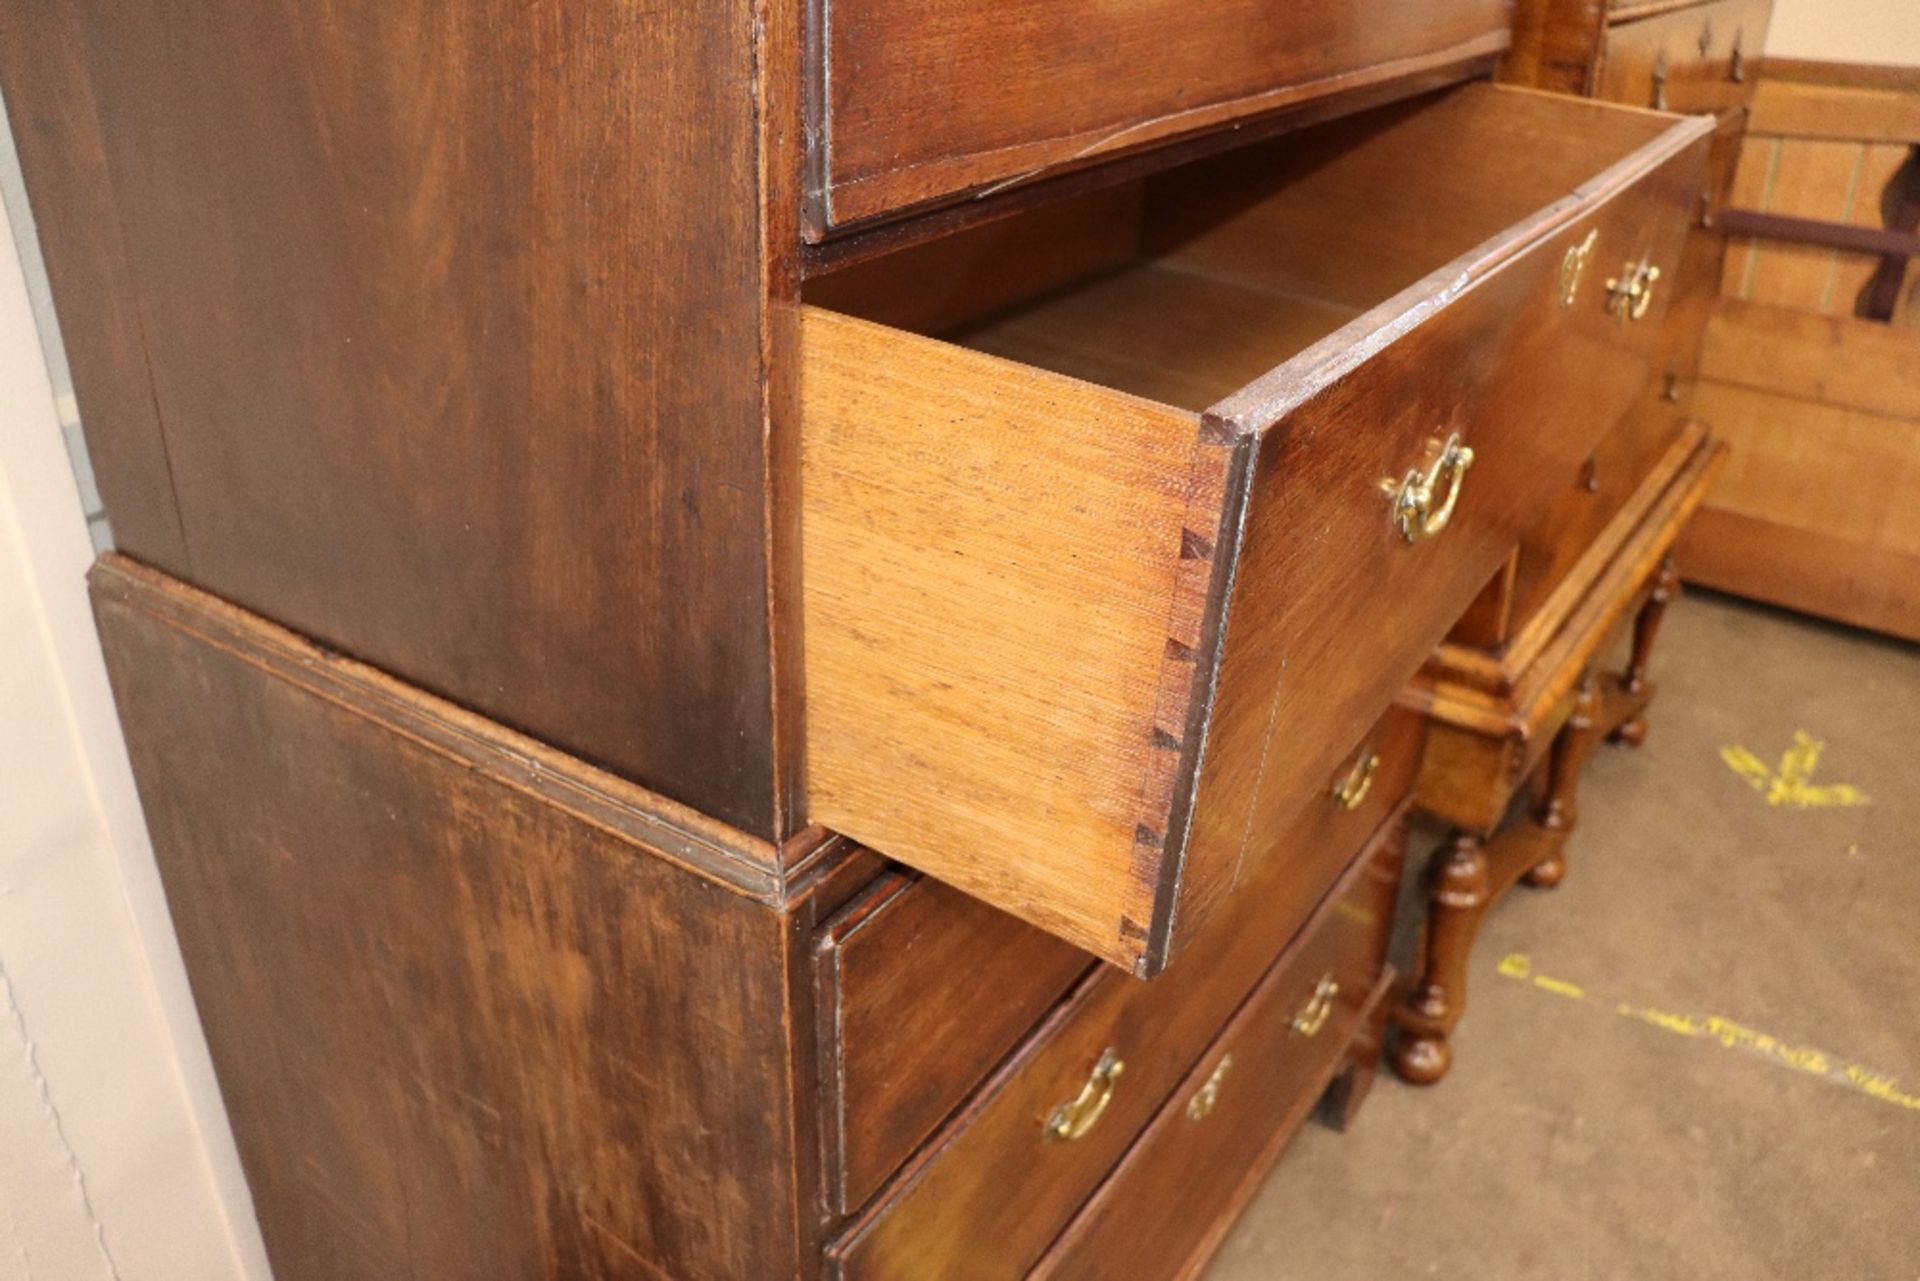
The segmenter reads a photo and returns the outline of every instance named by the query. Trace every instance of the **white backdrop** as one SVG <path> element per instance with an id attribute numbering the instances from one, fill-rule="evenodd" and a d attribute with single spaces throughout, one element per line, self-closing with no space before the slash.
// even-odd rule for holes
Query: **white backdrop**
<path id="1" fill-rule="evenodd" d="M 1776 0 L 1766 52 L 1781 57 L 1888 64 L 1920 65 L 1920 0 Z"/>
<path id="2" fill-rule="evenodd" d="M 268 1271 L 145 835 L 85 595 L 84 577 L 93 549 L 9 217 L 0 207 L 0 1281 L 267 1281 Z M 0 114 L 0 183 L 19 195 L 9 133 Z"/>

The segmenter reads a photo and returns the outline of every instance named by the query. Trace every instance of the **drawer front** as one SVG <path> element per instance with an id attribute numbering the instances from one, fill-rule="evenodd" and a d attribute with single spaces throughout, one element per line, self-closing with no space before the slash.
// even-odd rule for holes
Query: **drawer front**
<path id="1" fill-rule="evenodd" d="M 822 929 L 816 948 L 816 976 L 821 1037 L 825 1187 L 829 1211 L 845 1213 L 862 1205 L 1093 963 L 1077 948 L 937 881 L 891 871 Z"/>
<path id="2" fill-rule="evenodd" d="M 834 1276 L 864 1281 L 947 1274 L 960 1258 L 973 1276 L 1018 1276 L 1030 1267 L 1118 1160 L 1287 942 L 1280 920 L 1251 911 L 1260 887 L 1157 981 L 1144 985 L 1108 967 L 1097 969 L 990 1081 L 947 1130 L 828 1252 Z M 1397 812 L 1309 919 L 1307 939 L 1354 928 L 1387 929 L 1404 845 L 1404 810 Z M 1046 1128 L 1057 1116 L 1077 1134 L 1049 1139 Z"/>
<path id="3" fill-rule="evenodd" d="M 1649 395 L 1668 297 L 1659 282 L 1639 319 L 1616 318 L 1608 286 L 1650 263 L 1671 279 L 1703 176 L 1704 138 L 1688 150 L 1543 238 L 1359 363 L 1337 334 L 1324 353 L 1332 371 L 1269 389 L 1257 387 L 1216 411 L 1273 421 L 1258 439 L 1237 570 L 1177 912 L 1203 918 L 1240 872 L 1270 856 L 1260 837 L 1280 830 L 1347 743 L 1409 679 L 1616 423 Z M 1415 479 L 1432 479 L 1430 536 L 1410 539 L 1393 520 L 1394 500 Z M 1446 468 L 1436 447 L 1451 438 L 1474 451 L 1470 467 Z M 1584 271 L 1569 268 L 1586 245 Z"/>
<path id="4" fill-rule="evenodd" d="M 1085 953 L 1006 913 L 929 878 L 889 872 L 821 929 L 816 949 L 827 1205 L 832 1213 L 849 1213 L 863 1205 L 1027 1033 L 1092 963 Z M 1321 800 L 1296 819 L 1245 905 L 1207 930 L 1210 935 L 1245 934 L 1252 954 L 1274 951 L 1298 930 L 1338 880 L 1354 852 L 1379 828 L 1410 790 L 1422 756 L 1426 718 L 1395 705 L 1338 763 L 1321 788 Z M 1208 942 L 1193 969 L 1225 967 L 1230 990 L 1233 963 L 1218 960 L 1226 943 Z"/>
<path id="5" fill-rule="evenodd" d="M 822 199 L 814 221 L 837 227 L 994 184 L 1016 181 L 1292 103 L 1498 53 L 1507 44 L 1507 0 L 1433 0 L 1414 6 L 1391 0 L 1129 0 L 817 0 L 816 65 L 822 78 L 815 159 Z"/>
<path id="6" fill-rule="evenodd" d="M 1750 103 L 1771 10 L 1771 0 L 1718 0 L 1712 3 L 1622 23 L 1607 30 L 1595 96 L 1609 101 L 1688 114 L 1719 113 Z"/>
<path id="7" fill-rule="evenodd" d="M 1561 584 L 1569 570 L 1652 473 L 1690 416 L 1705 326 L 1718 293 L 1725 239 L 1700 223 L 1723 205 L 1745 129 L 1745 113 L 1724 116 L 1712 139 L 1706 178 L 1672 283 L 1672 301 L 1653 364 L 1654 383 L 1637 408 L 1609 433 L 1578 480 L 1564 492 L 1550 514 L 1521 544 L 1506 614 L 1509 625 L 1516 633 Z"/>
<path id="8" fill-rule="evenodd" d="M 1049 1280 L 1188 1277 L 1202 1264 L 1229 1224 L 1228 1216 L 1322 1095 L 1375 1002 L 1385 997 L 1380 985 L 1392 906 L 1392 881 L 1384 877 L 1367 883 L 1292 957 L 1278 965 L 1164 1106 L 1133 1149 L 1029 1275 Z"/>

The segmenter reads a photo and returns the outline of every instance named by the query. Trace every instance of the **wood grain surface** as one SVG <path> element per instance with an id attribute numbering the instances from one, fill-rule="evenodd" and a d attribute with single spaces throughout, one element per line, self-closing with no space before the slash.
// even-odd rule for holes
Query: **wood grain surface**
<path id="1" fill-rule="evenodd" d="M 1705 124 L 1478 86 L 1331 127 L 1328 135 L 1161 177 L 1143 188 L 1138 257 L 1019 301 L 1003 290 L 942 343 L 810 306 L 806 313 L 808 679 L 811 793 L 818 819 L 1116 962 L 1152 973 L 1283 832 L 1489 576 L 1524 525 L 1646 387 L 1662 309 L 1644 326 L 1620 326 L 1607 313 L 1603 258 L 1577 307 L 1557 301 L 1563 251 L 1597 227 L 1611 259 L 1673 262 L 1700 183 Z M 1480 451 L 1468 502 L 1443 540 L 1408 549 L 1393 530 L 1380 484 L 1418 467 L 1454 426 Z M 1483 183 L 1466 159 L 1498 154 L 1499 184 Z M 1549 388 L 1534 375 L 1547 362 L 1567 372 Z"/>
<path id="2" fill-rule="evenodd" d="M 407 1276 L 489 1279 L 791 1275 L 801 1264 L 797 1170 L 783 914 L 655 837 L 672 826 L 630 786 L 563 759 L 526 771 L 527 743 L 209 598 L 110 557 L 94 575 L 95 600 L 113 683 L 169 903 L 275 1274 L 284 1281 Z"/>
<path id="3" fill-rule="evenodd" d="M 1158 890 L 1158 848 L 1136 864 L 1141 828 L 1164 833 L 1171 785 L 1142 794 L 1159 755 L 1153 733 L 1171 639 L 1195 648 L 1213 544 L 1218 540 L 1228 450 L 1200 441 L 1197 416 L 818 309 L 806 313 L 805 559 L 810 799 L 815 819 L 1110 958 L 1130 963 L 1143 944 Z M 1209 554 L 1182 556 L 1199 538 Z M 1184 706 L 1164 723 L 1184 726 Z"/>
<path id="4" fill-rule="evenodd" d="M 858 1209 L 1094 962 L 1083 951 L 937 881 L 896 872 L 883 878 L 824 927 L 816 944 L 828 1210 L 842 1214 Z"/>
<path id="5" fill-rule="evenodd" d="M 994 184 L 1006 185 L 1174 136 L 1344 90 L 1499 51 L 1508 41 L 1505 0 L 1438 0 L 1413 8 L 1381 0 L 1345 4 L 1315 0 L 1278 7 L 1255 0 L 1010 0 L 940 0 L 816 0 L 818 99 L 814 146 L 820 231 Z"/>
<path id="6" fill-rule="evenodd" d="M 1095 1194 L 1030 1275 L 1048 1281 L 1122 1277 L 1191 1278 L 1197 1275 L 1252 1189 L 1312 1111 L 1384 992 L 1380 984 L 1399 885 L 1405 836 L 1396 833 L 1372 854 L 1337 906 L 1276 965 L 1173 1094 L 1109 1179 Z M 1314 997 L 1318 983 L 1331 979 L 1339 985 L 1330 1016 L 1308 1036 L 1297 1022 Z"/>
<path id="7" fill-rule="evenodd" d="M 1684 113 L 1716 113 L 1741 108 L 1752 100 L 1774 0 L 1716 0 L 1609 27 L 1591 91 L 1605 100 Z"/>
<path id="8" fill-rule="evenodd" d="M 346 0 L 317 7 L 280 0 L 47 0 L 0 15 L 0 71 L 39 224 L 94 458 L 121 549 L 454 700 L 762 836 L 787 835 L 776 809 L 769 600 L 768 416 L 769 292 L 760 171 L 778 179 L 778 154 L 762 154 L 754 8 L 743 2 L 664 9 L 494 0 L 449 6 L 418 0 Z"/>
<path id="9" fill-rule="evenodd" d="M 829 1275 L 844 1281 L 880 1281 L 940 1274 L 962 1262 L 968 1276 L 1023 1276 L 1124 1153 L 1279 956 L 1297 939 L 1314 940 L 1353 929 L 1384 941 L 1398 865 L 1393 851 L 1403 810 L 1396 795 L 1391 815 L 1362 850 L 1351 843 L 1334 856 L 1341 871 L 1305 919 L 1269 911 L 1270 900 L 1256 892 L 1240 900 L 1158 979 L 1142 985 L 1109 967 L 1099 967 L 997 1073 L 871 1207 L 829 1248 Z M 1055 1106 L 1074 1099 L 1106 1049 L 1111 1048 L 1125 1065 L 1108 1106 L 1082 1138 L 1048 1142 L 1042 1124 Z M 1285 893 L 1291 886 L 1269 874 L 1258 888 Z"/>

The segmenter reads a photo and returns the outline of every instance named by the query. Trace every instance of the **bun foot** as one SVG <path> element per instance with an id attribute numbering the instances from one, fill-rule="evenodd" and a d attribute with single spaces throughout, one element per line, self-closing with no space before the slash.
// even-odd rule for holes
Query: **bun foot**
<path id="1" fill-rule="evenodd" d="M 1567 864 L 1563 854 L 1556 852 L 1524 873 L 1522 878 L 1526 884 L 1534 888 L 1551 889 L 1559 885 L 1565 878 L 1567 871 Z"/>
<path id="2" fill-rule="evenodd" d="M 1610 736 L 1610 741 L 1632 747 L 1640 747 L 1645 741 L 1648 734 L 1648 723 L 1644 717 L 1637 717 L 1618 726 Z"/>
<path id="3" fill-rule="evenodd" d="M 1453 1058 L 1449 1042 L 1445 1038 L 1401 1031 L 1390 1056 L 1393 1068 L 1399 1077 L 1412 1084 L 1427 1086 L 1438 1083 L 1450 1069 Z"/>

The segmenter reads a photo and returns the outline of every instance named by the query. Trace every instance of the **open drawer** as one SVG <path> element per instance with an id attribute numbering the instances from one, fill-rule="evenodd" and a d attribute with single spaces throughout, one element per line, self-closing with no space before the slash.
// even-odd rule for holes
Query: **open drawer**
<path id="1" fill-rule="evenodd" d="M 803 557 L 809 801 L 812 818 L 1145 976 L 1156 972 L 1324 789 L 1362 735 L 1651 377 L 1665 291 L 1702 178 L 1710 122 L 1474 84 L 992 225 L 809 282 L 803 317 Z"/>

